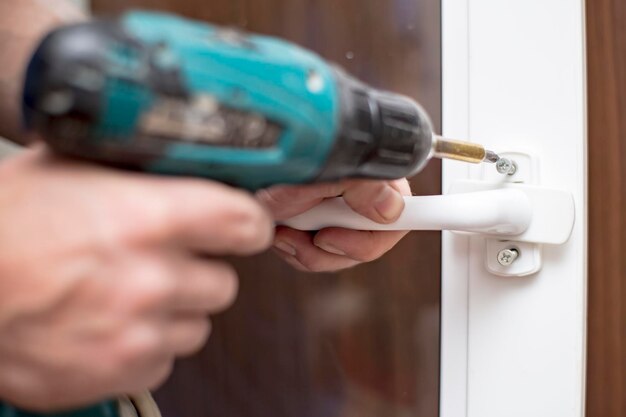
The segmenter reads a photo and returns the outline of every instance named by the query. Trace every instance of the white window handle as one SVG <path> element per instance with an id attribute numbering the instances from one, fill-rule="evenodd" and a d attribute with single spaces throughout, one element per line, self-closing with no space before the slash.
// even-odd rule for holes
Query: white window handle
<path id="1" fill-rule="evenodd" d="M 398 221 L 391 224 L 379 224 L 359 215 L 350 209 L 342 198 L 330 199 L 309 211 L 286 221 L 285 225 L 301 230 L 318 230 L 329 227 L 341 227 L 358 230 L 448 230 L 497 236 L 506 236 L 520 242 L 559 244 L 565 243 L 569 239 L 574 223 L 574 202 L 570 193 L 558 190 L 520 184 L 497 184 L 474 181 L 461 181 L 454 184 L 449 194 L 440 196 L 405 197 L 406 207 Z"/>

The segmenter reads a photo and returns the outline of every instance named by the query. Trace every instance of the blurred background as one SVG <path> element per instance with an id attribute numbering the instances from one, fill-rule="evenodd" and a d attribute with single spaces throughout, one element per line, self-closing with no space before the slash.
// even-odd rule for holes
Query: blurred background
<path id="1" fill-rule="evenodd" d="M 179 362 L 172 378 L 155 394 L 165 417 L 367 417 L 438 416 L 440 296 L 440 233 L 416 232 L 380 261 L 338 274 L 320 275 L 297 273 L 271 253 L 253 258 L 234 260 L 241 277 L 240 295 L 234 308 L 214 319 L 213 334 L 206 348 L 196 356 Z M 440 131 L 441 77 L 440 0 L 90 0 L 94 13 L 111 15 L 130 8 L 160 9 L 219 24 L 236 26 L 251 31 L 283 37 L 303 45 L 334 61 L 373 86 L 409 95 L 423 104 Z M 411 183 L 415 194 L 439 194 L 441 186 L 440 165 L 435 161 Z"/>

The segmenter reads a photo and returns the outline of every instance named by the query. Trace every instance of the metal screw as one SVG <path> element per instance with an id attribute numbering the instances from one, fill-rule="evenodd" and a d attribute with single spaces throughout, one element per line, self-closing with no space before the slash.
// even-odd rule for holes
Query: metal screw
<path id="1" fill-rule="evenodd" d="M 517 164 L 513 161 L 509 159 L 505 158 L 501 158 L 497 161 L 496 166 L 496 168 L 498 172 L 498 173 L 511 176 L 515 174 L 517 171 Z"/>
<path id="2" fill-rule="evenodd" d="M 518 249 L 514 248 L 508 248 L 510 249 L 505 249 L 499 252 L 497 259 L 500 265 L 505 266 L 509 266 L 515 262 L 515 260 L 520 256 Z"/>

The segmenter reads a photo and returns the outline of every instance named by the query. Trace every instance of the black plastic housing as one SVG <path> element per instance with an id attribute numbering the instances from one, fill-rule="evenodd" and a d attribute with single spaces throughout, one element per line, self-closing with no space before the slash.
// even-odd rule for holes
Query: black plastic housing
<path id="1" fill-rule="evenodd" d="M 380 179 L 395 179 L 413 176 L 424 168 L 429 159 L 432 150 L 433 132 L 432 125 L 426 112 L 413 100 L 401 95 L 376 90 L 360 82 L 339 69 L 336 69 L 341 105 L 341 131 L 330 157 L 318 178 L 319 181 L 330 181 L 350 177 Z"/>

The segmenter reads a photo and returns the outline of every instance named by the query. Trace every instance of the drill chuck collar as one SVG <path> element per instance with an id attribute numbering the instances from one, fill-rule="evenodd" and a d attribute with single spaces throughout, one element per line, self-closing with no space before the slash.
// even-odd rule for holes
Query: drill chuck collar
<path id="1" fill-rule="evenodd" d="M 341 104 L 341 131 L 328 160 L 318 179 L 324 181 L 354 177 L 380 179 L 395 179 L 412 176 L 422 170 L 430 158 L 433 144 L 433 129 L 427 113 L 415 101 L 400 95 L 376 90 L 362 83 L 339 69 L 335 69 Z"/>

